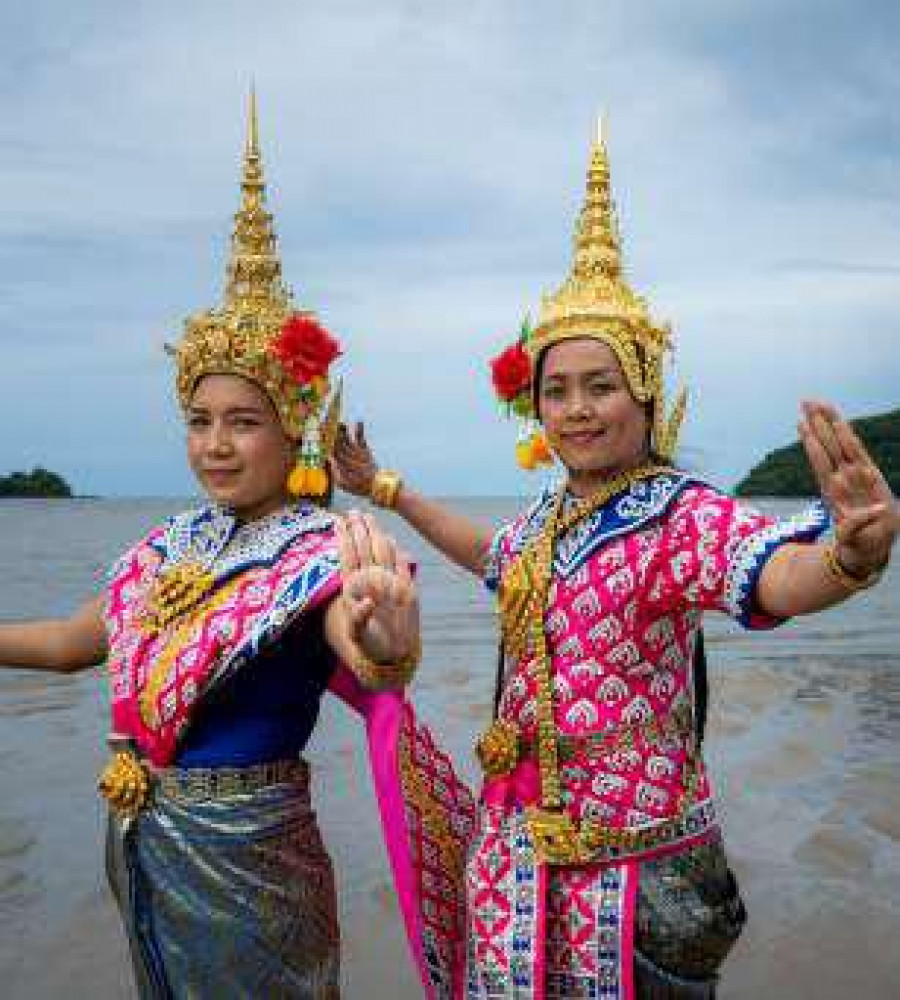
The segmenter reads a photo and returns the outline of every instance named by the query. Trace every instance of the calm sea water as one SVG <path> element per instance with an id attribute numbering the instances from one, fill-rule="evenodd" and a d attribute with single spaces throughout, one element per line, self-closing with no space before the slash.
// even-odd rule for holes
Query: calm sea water
<path id="1" fill-rule="evenodd" d="M 842 948 L 858 958 L 853 933 L 895 940 L 900 928 L 900 575 L 896 562 L 879 588 L 843 606 L 765 634 L 745 634 L 723 618 L 707 617 L 713 703 L 708 753 L 721 790 L 731 849 L 755 919 L 735 955 L 726 997 L 749 997 L 769 983 L 804 974 L 795 948 L 826 948 L 821 961 L 835 963 L 832 983 L 845 973 Z M 107 707 L 104 677 L 99 669 L 69 678 L 0 669 L 0 979 L 3 995 L 34 998 L 56 996 L 61 982 L 83 984 L 97 995 L 129 995 L 125 971 L 112 975 L 103 962 L 125 966 L 104 893 L 100 844 L 104 812 L 94 790 L 95 775 L 104 762 Z M 364 761 L 362 734 L 342 706 L 328 702 L 310 749 L 322 824 L 339 873 L 347 996 L 355 997 L 376 968 L 384 991 L 367 996 L 418 996 L 400 937 Z M 121 550 L 164 516 L 188 505 L 182 500 L 3 501 L 0 505 L 0 620 L 64 615 L 102 586 L 104 570 Z M 477 777 L 470 746 L 489 714 L 497 652 L 492 603 L 474 580 L 441 560 L 390 515 L 383 520 L 419 561 L 426 655 L 413 692 L 420 711 L 436 728 L 466 776 Z M 453 507 L 489 525 L 498 524 L 520 506 L 515 499 L 452 500 Z M 900 981 L 900 964 L 889 946 L 866 962 L 872 983 Z M 781 502 L 762 505 L 777 513 L 799 505 Z M 779 948 L 787 949 L 779 974 Z M 821 914 L 840 916 L 839 926 Z"/>

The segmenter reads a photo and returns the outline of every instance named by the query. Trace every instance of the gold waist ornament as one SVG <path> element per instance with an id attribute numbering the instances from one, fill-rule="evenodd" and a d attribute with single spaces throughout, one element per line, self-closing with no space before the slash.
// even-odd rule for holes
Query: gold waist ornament
<path id="1" fill-rule="evenodd" d="M 151 784 L 149 772 L 136 755 L 130 750 L 120 750 L 115 753 L 100 776 L 97 787 L 100 794 L 107 799 L 112 810 L 119 818 L 134 818 L 149 801 L 151 790 Z"/>

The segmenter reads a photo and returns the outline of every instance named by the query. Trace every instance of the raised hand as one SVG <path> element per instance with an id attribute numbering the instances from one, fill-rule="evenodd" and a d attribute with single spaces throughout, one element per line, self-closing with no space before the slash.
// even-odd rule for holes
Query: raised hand
<path id="1" fill-rule="evenodd" d="M 377 663 L 396 663 L 416 655 L 419 648 L 420 634 L 418 598 L 407 557 L 399 551 L 393 540 L 382 532 L 371 516 L 352 511 L 336 527 L 343 583 L 343 600 L 347 609 L 350 637 L 367 658 Z"/>
<path id="2" fill-rule="evenodd" d="M 344 422 L 339 425 L 333 456 L 337 486 L 346 492 L 359 496 L 368 497 L 371 491 L 372 483 L 378 468 L 371 450 L 366 440 L 363 422 L 357 422 L 353 436 Z"/>
<path id="3" fill-rule="evenodd" d="M 804 401 L 798 430 L 823 498 L 830 508 L 835 524 L 837 558 L 845 570 L 862 579 L 886 565 L 900 525 L 897 502 L 884 477 L 851 427 L 829 403 Z"/>

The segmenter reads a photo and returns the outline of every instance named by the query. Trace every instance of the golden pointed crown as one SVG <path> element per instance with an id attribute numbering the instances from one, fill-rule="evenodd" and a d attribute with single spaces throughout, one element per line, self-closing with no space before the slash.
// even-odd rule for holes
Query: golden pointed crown
<path id="1" fill-rule="evenodd" d="M 272 348 L 291 319 L 312 320 L 312 313 L 295 308 L 291 293 L 283 282 L 272 215 L 266 210 L 266 195 L 259 141 L 255 91 L 251 87 L 247 134 L 240 185 L 242 202 L 235 216 L 230 255 L 227 265 L 224 303 L 218 308 L 197 313 L 186 320 L 183 337 L 175 349 L 177 391 L 182 408 L 187 409 L 198 380 L 208 374 L 238 374 L 254 382 L 270 397 L 288 436 L 299 441 L 306 418 L 304 411 L 321 405 L 320 392 L 306 388 Z"/>
<path id="2" fill-rule="evenodd" d="M 524 345 L 533 362 L 544 349 L 563 340 L 587 337 L 605 342 L 616 354 L 633 394 L 638 402 L 654 402 L 653 446 L 664 457 L 671 457 L 684 413 L 686 394 L 682 391 L 670 416 L 665 416 L 663 371 L 665 354 L 671 347 L 671 329 L 652 320 L 646 301 L 629 287 L 622 273 L 621 246 L 615 209 L 610 189 L 609 160 L 600 122 L 591 150 L 585 200 L 576 225 L 572 269 L 560 289 L 543 297 L 536 326 Z"/>

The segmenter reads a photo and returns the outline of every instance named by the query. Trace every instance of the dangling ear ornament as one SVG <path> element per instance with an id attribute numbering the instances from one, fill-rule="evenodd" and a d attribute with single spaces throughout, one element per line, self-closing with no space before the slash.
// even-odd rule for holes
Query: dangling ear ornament
<path id="1" fill-rule="evenodd" d="M 311 413 L 306 423 L 298 459 L 288 477 L 287 486 L 288 492 L 295 498 L 306 496 L 319 497 L 326 494 L 328 487 L 328 477 L 324 467 L 320 442 L 318 421 L 316 413 Z"/>

